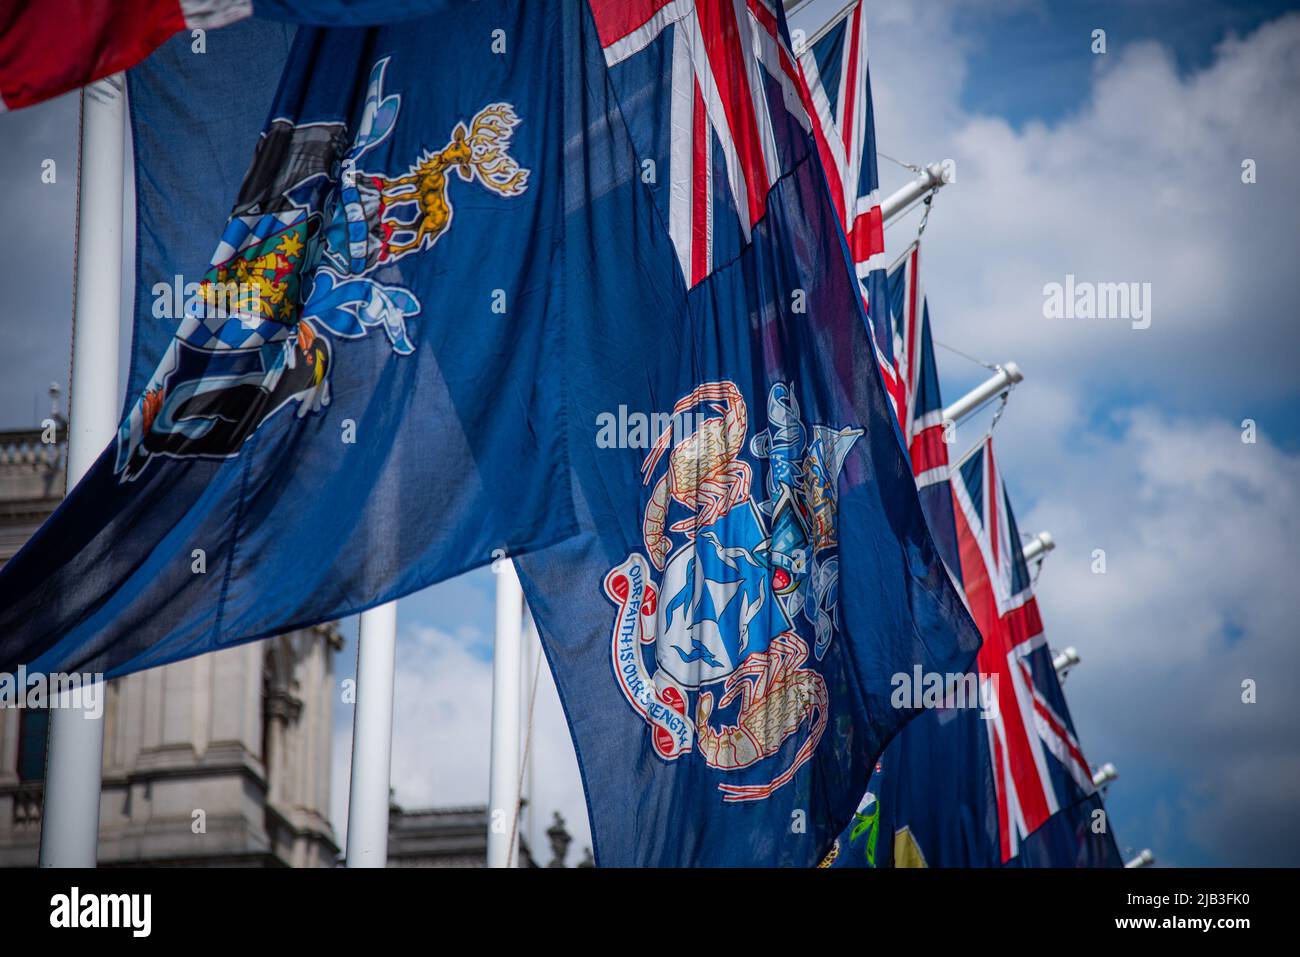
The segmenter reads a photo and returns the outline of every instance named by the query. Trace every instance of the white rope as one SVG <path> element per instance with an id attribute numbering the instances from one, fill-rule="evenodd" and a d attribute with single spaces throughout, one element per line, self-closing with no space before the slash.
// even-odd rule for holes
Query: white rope
<path id="1" fill-rule="evenodd" d="M 67 383 L 68 383 L 68 414 L 69 424 L 65 429 L 65 436 L 70 447 L 71 441 L 70 429 L 73 370 L 75 362 L 75 345 L 77 325 L 75 320 L 77 303 L 78 274 L 81 267 L 79 258 L 80 224 L 82 212 L 82 169 L 85 159 L 83 152 L 85 113 L 84 94 L 78 97 L 78 128 L 77 171 L 74 206 L 73 250 L 71 303 L 72 309 L 72 332 L 70 340 Z M 69 491 L 68 468 L 70 457 L 65 454 L 63 476 L 64 488 Z"/>
<path id="2" fill-rule="evenodd" d="M 1031 582 L 1031 589 L 1035 590 L 1043 569 L 1045 556 L 1039 556 L 1035 561 L 1035 568 Z M 1052 656 L 1055 657 L 1055 652 Z"/>
<path id="3" fill-rule="evenodd" d="M 526 727 L 523 754 L 519 770 L 518 789 L 516 793 L 522 794 L 524 781 L 531 753 L 531 745 L 534 722 L 534 712 L 541 666 L 541 654 L 536 654 L 535 658 Z M 521 808 L 516 807 L 512 822 L 510 845 L 512 852 L 516 850 Z M 530 801 L 533 797 L 530 793 L 529 797 Z"/>
<path id="4" fill-rule="evenodd" d="M 924 197 L 923 202 L 925 208 L 920 222 L 918 226 L 916 239 L 918 243 L 928 224 L 928 220 L 933 206 L 933 201 L 936 193 L 933 190 Z"/>
<path id="5" fill-rule="evenodd" d="M 920 173 L 924 170 L 918 165 L 902 161 L 882 152 L 877 149 L 877 156 L 883 158 L 915 173 Z"/>
<path id="6" fill-rule="evenodd" d="M 946 350 L 966 359 L 987 369 L 996 372 L 1001 371 L 1002 367 L 994 363 L 990 363 L 976 357 L 934 338 L 934 344 Z"/>
<path id="7" fill-rule="evenodd" d="M 902 221 L 902 219 L 916 208 L 917 201 L 914 201 L 913 203 L 896 213 L 887 221 L 883 224 L 883 231 L 887 231 L 892 227 Z"/>
<path id="8" fill-rule="evenodd" d="M 1010 392 L 1009 388 L 1001 393 L 999 406 L 995 412 L 986 432 L 985 439 L 991 437 L 994 429 L 1002 416 L 1008 403 Z"/>
<path id="9" fill-rule="evenodd" d="M 912 201 L 909 205 L 895 213 L 893 213 L 890 219 L 884 223 L 883 229 L 886 231 L 903 220 L 907 215 L 915 210 L 919 206 L 923 204 L 927 205 L 927 212 L 930 200 L 935 190 L 930 191 Z"/>
<path id="10" fill-rule="evenodd" d="M 921 199 L 926 207 L 918 227 L 915 238 L 907 245 L 903 251 L 888 267 L 887 272 L 893 272 L 913 250 L 917 247 L 926 228 L 932 207 L 932 202 L 936 192 L 932 191 Z M 899 221 L 897 216 L 891 222 L 884 225 L 884 229 L 888 229 L 893 223 Z M 914 208 L 914 203 L 904 214 Z"/>
<path id="11" fill-rule="evenodd" d="M 1000 401 L 999 406 L 983 436 L 975 443 L 955 462 L 949 466 L 949 475 L 953 474 L 981 448 L 992 435 L 994 429 L 998 423 L 1007 405 L 1010 391 L 1009 389 L 1000 394 Z"/>

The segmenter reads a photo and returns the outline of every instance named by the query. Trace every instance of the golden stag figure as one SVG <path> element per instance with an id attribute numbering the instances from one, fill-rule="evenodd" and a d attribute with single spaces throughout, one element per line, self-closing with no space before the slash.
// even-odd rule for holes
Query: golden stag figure
<path id="1" fill-rule="evenodd" d="M 704 420 L 697 429 L 670 453 L 668 470 L 655 486 L 643 520 L 643 534 L 647 551 L 656 568 L 663 570 L 671 544 L 664 531 L 670 497 L 696 514 L 670 526 L 670 531 L 683 532 L 692 539 L 697 529 L 707 527 L 749 496 L 752 474 L 749 465 L 739 458 L 747 431 L 747 411 L 744 398 L 732 382 L 721 381 L 701 385 L 675 404 L 673 417 L 702 402 L 709 402 L 711 409 L 722 414 Z M 673 429 L 671 421 L 656 441 L 642 469 L 645 484 L 670 443 Z"/>
<path id="2" fill-rule="evenodd" d="M 466 182 L 477 180 L 488 189 L 504 197 L 514 197 L 524 192 L 530 171 L 522 168 L 508 153 L 512 132 L 519 120 L 510 104 L 498 103 L 487 106 L 475 115 L 468 129 L 462 122 L 455 127 L 451 141 L 441 150 L 424 154 L 404 177 L 379 180 L 385 207 L 415 201 L 419 208 L 418 218 L 406 222 L 380 214 L 382 220 L 395 227 L 394 236 L 397 232 L 412 234 L 408 241 L 388 244 L 388 252 L 392 258 L 432 246 L 449 226 L 453 212 L 448 196 L 448 173 L 453 170 Z"/>
<path id="3" fill-rule="evenodd" d="M 785 740 L 807 720 L 813 722 L 809 734 L 789 767 L 765 785 L 720 785 L 727 801 L 762 799 L 792 779 L 797 769 L 811 757 L 827 724 L 829 705 L 825 681 L 817 671 L 802 668 L 808 657 L 808 645 L 788 631 L 774 639 L 766 651 L 753 653 L 726 679 L 718 707 L 725 708 L 739 695 L 741 704 L 736 724 L 715 729 L 707 722 L 714 709 L 712 692 L 700 692 L 696 709 L 697 743 L 708 765 L 725 771 L 745 768 L 777 753 Z"/>

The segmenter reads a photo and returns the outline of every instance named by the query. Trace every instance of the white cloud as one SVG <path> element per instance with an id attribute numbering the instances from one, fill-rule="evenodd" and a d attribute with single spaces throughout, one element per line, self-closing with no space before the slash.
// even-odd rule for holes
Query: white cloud
<path id="1" fill-rule="evenodd" d="M 1163 809 L 1191 840 L 1224 861 L 1293 863 L 1300 848 L 1300 829 L 1285 808 L 1300 797 L 1300 749 L 1295 738 L 1300 709 L 1285 677 L 1300 673 L 1300 647 L 1295 640 L 1296 597 L 1285 582 L 1300 534 L 1300 455 L 1286 454 L 1265 439 L 1244 445 L 1240 430 L 1222 422 L 1171 418 L 1148 408 L 1118 415 L 1114 435 L 1064 445 L 1050 479 L 1053 491 L 1022 517 L 1027 528 L 1050 527 L 1060 542 L 1039 580 L 1046 627 L 1055 647 L 1075 644 L 1085 661 L 1071 676 L 1067 690 L 1082 740 L 1093 761 L 1130 762 L 1138 773 L 1180 778 L 1183 806 Z M 1129 835 L 1158 825 L 1142 808 L 1131 808 Z M 1249 678 L 1258 684 L 1258 703 L 1243 704 L 1241 682 Z M 1095 548 L 1106 550 L 1107 574 L 1092 573 Z M 1122 779 L 1113 792 L 1125 808 Z"/>
<path id="2" fill-rule="evenodd" d="M 532 738 L 533 772 L 530 780 L 535 816 L 528 832 L 531 846 L 539 864 L 550 863 L 552 853 L 545 832 L 552 822 L 552 815 L 557 811 L 563 816 L 567 828 L 574 840 L 567 861 L 572 867 L 581 860 L 584 848 L 591 848 L 590 826 L 575 752 L 551 672 L 543 656 L 540 668 Z"/>
<path id="3" fill-rule="evenodd" d="M 1261 418 L 1261 443 L 1242 445 L 1239 422 L 1296 393 L 1295 303 L 1300 300 L 1300 275 L 1294 266 L 1300 185 L 1290 171 L 1300 150 L 1300 15 L 1288 15 L 1220 45 L 1205 70 L 1181 74 L 1168 51 L 1153 43 L 1123 45 L 1112 32 L 1110 53 L 1095 59 L 1090 91 L 1078 107 L 1059 122 L 1013 125 L 1002 118 L 968 113 L 961 104 L 970 40 L 953 25 L 962 4 L 877 0 L 872 11 L 871 64 L 880 150 L 913 162 L 955 159 L 958 182 L 939 193 L 926 234 L 926 280 L 936 338 L 992 361 L 1016 360 L 1027 374 L 996 431 L 999 455 L 1016 495 L 1022 532 L 1050 529 L 1060 544 L 1040 580 L 1044 619 L 1053 646 L 1077 645 L 1085 659 L 1066 689 L 1085 749 L 1094 762 L 1114 760 L 1122 774 L 1108 801 L 1122 843 L 1182 848 L 1167 863 L 1297 863 L 1300 845 L 1293 807 L 1300 798 L 1300 711 L 1288 683 L 1300 668 L 1295 622 L 1300 603 L 1291 584 L 1300 526 L 1300 458 L 1269 442 L 1270 422 Z M 1121 321 L 1044 319 L 1042 288 L 1069 273 L 1087 280 L 1152 282 L 1153 326 L 1142 332 Z M 985 372 L 941 350 L 939 357 L 949 399 Z M 895 251 L 915 234 L 915 216 L 886 232 Z M 1251 676 L 1259 682 L 1259 704 L 1242 705 L 1240 682 Z M 882 161 L 886 193 L 910 175 Z M 1092 549 L 1107 550 L 1108 575 L 1091 574 Z M 959 431 L 964 449 L 987 424 L 987 417 Z M 1241 162 L 1258 163 L 1259 184 L 1241 183 Z"/>
<path id="4" fill-rule="evenodd" d="M 931 300 L 940 336 L 996 361 L 1014 355 L 1031 376 L 1072 385 L 1081 393 L 1103 386 L 1165 391 L 1171 401 L 1198 403 L 1243 387 L 1264 398 L 1290 391 L 1295 345 L 1291 305 L 1300 291 L 1300 278 L 1290 266 L 1300 205 L 1300 185 L 1288 170 L 1300 149 L 1300 118 L 1291 101 L 1300 84 L 1300 15 L 1278 19 L 1243 39 L 1227 40 L 1207 70 L 1181 77 L 1168 52 L 1153 43 L 1134 44 L 1098 58 L 1090 98 L 1071 116 L 1051 126 L 1033 121 L 1018 131 L 1001 118 L 968 115 L 960 109 L 962 45 L 943 17 L 943 5 L 924 5 L 924 14 L 881 10 L 871 41 L 880 149 L 920 163 L 950 157 L 957 163 L 958 181 L 937 198 L 927 237 Z M 1135 332 L 1124 322 L 1043 319 L 1043 286 L 1068 274 L 1091 280 L 1152 282 L 1155 313 L 1152 329 Z M 899 249 L 914 229 L 914 221 L 889 230 L 890 245 Z M 1241 161 L 1257 160 L 1259 184 L 1241 184 Z M 886 162 L 881 173 L 896 185 L 904 174 Z"/>
<path id="5" fill-rule="evenodd" d="M 488 804 L 492 685 L 492 663 L 473 651 L 491 644 L 481 630 L 466 624 L 454 634 L 418 621 L 401 629 L 395 678 L 392 769 L 391 777 L 395 801 L 406 809 Z M 591 840 L 576 760 L 549 670 L 542 660 L 531 740 L 534 770 L 526 780 L 525 791 L 531 786 L 536 817 L 530 824 L 526 813 L 521 828 L 544 865 L 551 857 L 545 831 L 555 810 L 562 814 L 575 843 L 567 862 L 574 865 Z M 351 726 L 349 721 L 335 726 L 333 771 L 333 822 L 341 841 L 346 833 L 347 793 L 351 746 Z M 526 680 L 522 714 L 527 718 L 530 681 Z"/>

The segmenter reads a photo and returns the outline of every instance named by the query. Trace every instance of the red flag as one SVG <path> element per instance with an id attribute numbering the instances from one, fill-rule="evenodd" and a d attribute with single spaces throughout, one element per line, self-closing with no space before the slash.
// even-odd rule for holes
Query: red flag
<path id="1" fill-rule="evenodd" d="M 33 105 L 136 65 L 175 33 L 187 29 L 215 29 L 251 14 L 251 0 L 126 0 L 117 4 L 99 0 L 41 0 L 40 4 L 18 0 L 0 0 L 0 112 Z"/>

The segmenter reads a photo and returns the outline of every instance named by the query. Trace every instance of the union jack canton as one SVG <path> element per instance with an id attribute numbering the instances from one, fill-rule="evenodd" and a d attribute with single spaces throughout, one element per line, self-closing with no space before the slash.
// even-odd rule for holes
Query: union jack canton
<path id="1" fill-rule="evenodd" d="M 860 0 L 846 8 L 833 22 L 822 28 L 799 53 L 799 64 L 810 114 L 815 118 L 812 131 L 827 179 L 832 201 L 840 218 L 862 292 L 883 384 L 902 422 L 907 386 L 895 361 L 894 339 L 885 299 L 887 293 L 884 237 L 869 69 L 865 4 Z"/>
<path id="2" fill-rule="evenodd" d="M 627 122 L 654 128 L 632 130 L 635 141 L 661 143 L 670 161 L 666 185 L 651 177 L 657 200 L 666 206 L 668 228 L 688 289 L 701 281 L 718 266 L 734 258 L 749 240 L 751 228 L 764 216 L 769 188 L 797 161 L 789 123 L 807 132 L 810 127 L 798 71 L 773 4 L 765 0 L 591 0 L 590 4 L 608 67 L 622 66 L 620 80 L 639 70 L 649 92 L 668 91 L 667 109 L 638 111 Z M 730 196 L 725 205 L 717 200 L 723 188 Z M 671 83 L 660 82 L 664 70 L 671 74 Z"/>
<path id="3" fill-rule="evenodd" d="M 990 440 L 951 473 L 963 578 L 971 612 L 984 638 L 977 665 L 982 676 L 992 676 L 997 704 L 996 715 L 987 722 L 996 793 L 1002 858 L 1004 862 L 1018 854 L 1020 841 L 1045 823 L 1049 817 L 1095 790 L 1090 769 L 1079 746 L 1046 640 L 1019 536 Z"/>

